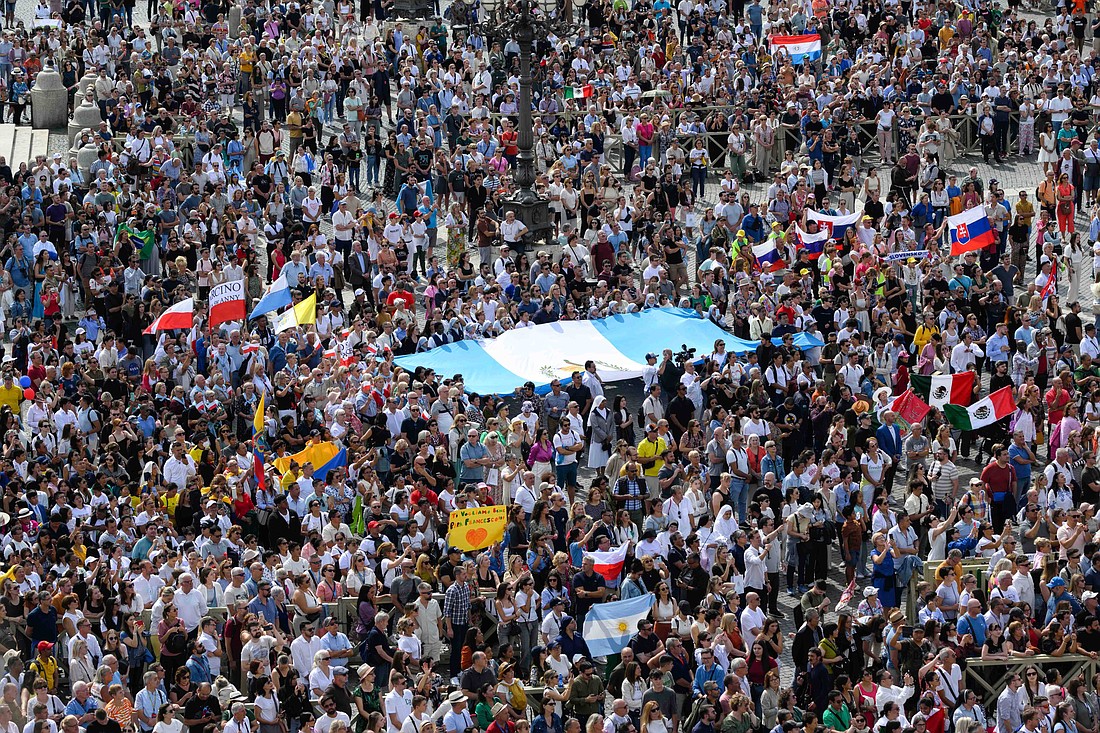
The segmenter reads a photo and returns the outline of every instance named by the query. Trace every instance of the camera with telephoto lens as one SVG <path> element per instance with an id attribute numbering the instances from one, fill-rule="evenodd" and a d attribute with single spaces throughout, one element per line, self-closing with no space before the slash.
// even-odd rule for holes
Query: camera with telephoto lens
<path id="1" fill-rule="evenodd" d="M 688 348 L 686 344 L 681 344 L 681 350 L 673 355 L 673 359 L 677 365 L 682 367 L 686 362 L 695 360 L 696 348 Z"/>

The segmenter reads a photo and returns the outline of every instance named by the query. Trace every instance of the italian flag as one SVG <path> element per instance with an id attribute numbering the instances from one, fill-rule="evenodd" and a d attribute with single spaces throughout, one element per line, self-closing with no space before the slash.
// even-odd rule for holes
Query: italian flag
<path id="1" fill-rule="evenodd" d="M 584 552 L 584 558 L 591 558 L 594 562 L 594 571 L 602 576 L 608 581 L 614 581 L 620 577 L 627 553 L 627 545 L 624 544 L 608 552 Z"/>
<path id="2" fill-rule="evenodd" d="M 1016 407 L 1011 386 L 1006 386 L 968 407 L 964 407 L 948 404 L 944 407 L 945 416 L 953 426 L 962 430 L 975 430 L 985 427 L 1009 416 L 1015 411 Z"/>
<path id="3" fill-rule="evenodd" d="M 588 84 L 578 87 L 568 86 L 564 88 L 564 99 L 572 99 L 589 98 L 594 96 L 594 86 L 590 84 Z"/>
<path id="4" fill-rule="evenodd" d="M 971 401 L 974 382 L 976 376 L 975 372 L 963 372 L 958 374 L 925 376 L 921 375 L 911 375 L 910 382 L 914 393 L 923 398 L 930 406 L 940 409 L 949 404 L 956 405 L 967 405 Z"/>

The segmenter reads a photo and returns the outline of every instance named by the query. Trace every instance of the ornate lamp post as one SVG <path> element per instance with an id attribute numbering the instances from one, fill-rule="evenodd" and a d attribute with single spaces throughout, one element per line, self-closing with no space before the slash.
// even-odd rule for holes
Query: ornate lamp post
<path id="1" fill-rule="evenodd" d="M 520 64 L 517 139 L 518 152 L 516 168 L 513 177 L 518 189 L 504 202 L 504 211 L 514 211 L 517 218 L 527 226 L 526 244 L 548 239 L 552 232 L 548 202 L 534 190 L 536 175 L 532 107 L 533 95 L 532 64 L 536 34 L 560 25 L 569 26 L 558 19 L 558 0 L 519 0 L 513 7 L 508 7 L 499 0 L 481 0 L 479 24 L 484 35 L 513 37 L 520 48 L 519 58 Z"/>

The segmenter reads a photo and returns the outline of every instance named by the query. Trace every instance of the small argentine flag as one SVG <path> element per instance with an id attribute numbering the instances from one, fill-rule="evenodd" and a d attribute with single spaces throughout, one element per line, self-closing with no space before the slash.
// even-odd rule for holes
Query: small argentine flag
<path id="1" fill-rule="evenodd" d="M 583 636 L 593 656 L 605 656 L 620 653 L 637 630 L 638 621 L 648 616 L 655 599 L 653 595 L 648 594 L 625 600 L 595 605 L 586 613 L 583 630 Z"/>

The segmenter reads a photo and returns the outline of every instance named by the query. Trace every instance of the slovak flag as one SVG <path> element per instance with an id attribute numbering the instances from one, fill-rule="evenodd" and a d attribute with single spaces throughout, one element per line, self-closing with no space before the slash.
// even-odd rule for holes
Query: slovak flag
<path id="1" fill-rule="evenodd" d="M 193 298 L 188 298 L 169 307 L 142 332 L 146 334 L 152 334 L 162 331 L 178 329 L 190 329 L 193 325 L 194 303 Z"/>
<path id="2" fill-rule="evenodd" d="M 755 257 L 762 271 L 772 272 L 784 268 L 785 264 L 782 260 L 773 240 L 770 239 L 760 244 L 753 245 L 752 250 Z"/>
<path id="3" fill-rule="evenodd" d="M 959 214 L 948 218 L 951 243 L 951 257 L 993 246 L 996 242 L 996 238 L 985 212 L 984 206 L 975 206 Z"/>
<path id="4" fill-rule="evenodd" d="M 799 64 L 805 61 L 814 61 L 820 59 L 822 54 L 821 39 L 819 34 L 806 34 L 804 35 L 783 36 L 775 35 L 770 37 L 770 46 L 773 53 L 781 48 L 789 54 L 792 64 Z"/>
<path id="5" fill-rule="evenodd" d="M 807 252 L 810 260 L 817 260 L 823 253 L 824 247 L 829 238 L 829 233 L 824 229 L 814 234 L 806 232 L 796 225 L 796 229 L 797 239 L 799 247 Z"/>
<path id="6" fill-rule="evenodd" d="M 843 215 L 832 215 L 810 210 L 806 212 L 808 221 L 816 221 L 819 225 L 819 230 L 827 231 L 830 238 L 834 239 L 839 243 L 843 242 L 847 228 L 854 226 L 859 222 L 861 217 L 859 213 L 851 213 Z"/>
<path id="7" fill-rule="evenodd" d="M 584 552 L 584 557 L 594 560 L 594 570 L 608 581 L 614 581 L 620 577 L 627 553 L 628 545 L 624 544 L 608 552 L 595 551 L 591 552 Z"/>

